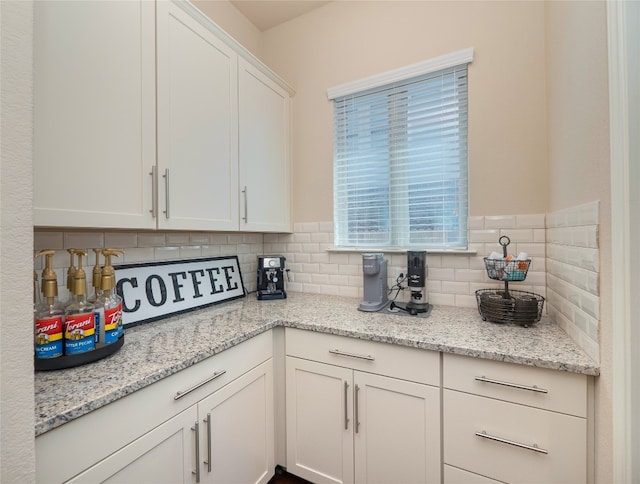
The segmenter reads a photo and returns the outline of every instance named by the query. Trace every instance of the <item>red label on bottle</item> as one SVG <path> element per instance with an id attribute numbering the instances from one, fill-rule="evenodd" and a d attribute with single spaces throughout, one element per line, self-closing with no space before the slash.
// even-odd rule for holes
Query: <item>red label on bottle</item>
<path id="1" fill-rule="evenodd" d="M 63 352 L 62 337 L 63 339 L 63 321 L 61 316 L 56 316 L 58 317 L 37 319 L 35 323 L 35 353 L 37 358 L 49 358 L 61 356 Z"/>
<path id="2" fill-rule="evenodd" d="M 94 312 L 86 313 L 71 315 L 67 316 L 64 324 L 65 330 L 64 334 L 65 340 L 65 354 L 75 354 L 93 350 L 95 346 L 94 334 L 95 330 Z"/>
<path id="3" fill-rule="evenodd" d="M 122 305 L 120 304 L 114 308 L 109 309 L 105 309 L 105 344 L 109 344 L 114 343 L 117 341 L 120 334 L 120 329 L 122 325 Z"/>

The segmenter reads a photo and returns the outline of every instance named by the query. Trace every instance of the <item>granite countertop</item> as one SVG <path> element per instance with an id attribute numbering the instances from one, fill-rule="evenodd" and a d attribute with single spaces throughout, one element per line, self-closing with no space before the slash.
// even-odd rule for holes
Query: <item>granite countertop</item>
<path id="1" fill-rule="evenodd" d="M 358 299 L 298 293 L 290 293 L 286 300 L 258 301 L 254 295 L 208 308 L 127 329 L 125 333 L 125 344 L 117 353 L 97 362 L 70 369 L 35 373 L 35 435 L 39 435 L 253 337 L 276 326 L 290 327 L 400 345 L 597 376 L 600 369 L 556 324 L 543 317 L 541 321 L 527 328 L 512 324 L 498 324 L 482 321 L 476 309 L 441 306 L 433 307 L 427 318 L 383 313 L 365 313 L 357 310 Z"/>

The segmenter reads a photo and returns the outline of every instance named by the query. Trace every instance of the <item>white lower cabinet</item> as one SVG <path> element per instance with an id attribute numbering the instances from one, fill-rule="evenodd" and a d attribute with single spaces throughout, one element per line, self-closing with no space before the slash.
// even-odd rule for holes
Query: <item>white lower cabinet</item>
<path id="1" fill-rule="evenodd" d="M 412 374 L 417 363 L 424 369 L 424 379 L 439 368 L 439 354 L 328 335 L 322 335 L 287 329 L 286 388 L 287 471 L 316 483 L 417 483 L 440 482 L 440 387 L 399 378 L 398 361 L 407 366 L 407 374 Z M 312 361 L 299 356 L 315 354 L 320 361 Z M 366 367 L 375 368 L 379 374 L 362 371 Z"/>
<path id="2" fill-rule="evenodd" d="M 588 482 L 587 441 L 587 376 L 445 354 L 443 360 L 443 428 L 445 483 L 470 482 L 485 482 L 482 477 L 508 483 L 578 484 Z M 460 480 L 460 471 L 471 472 L 474 479 Z"/>
<path id="3" fill-rule="evenodd" d="M 49 484 L 65 482 L 82 483 L 194 483 L 247 484 L 266 483 L 273 474 L 275 465 L 274 448 L 273 367 L 272 332 L 265 332 L 245 342 L 37 437 L 36 442 L 36 482 Z"/>
<path id="4" fill-rule="evenodd" d="M 110 456 L 101 461 L 68 482 L 73 484 L 116 483 L 125 483 L 150 484 L 191 482 L 195 451 L 195 444 L 193 426 L 198 417 L 196 408 L 192 407 L 167 421 Z"/>

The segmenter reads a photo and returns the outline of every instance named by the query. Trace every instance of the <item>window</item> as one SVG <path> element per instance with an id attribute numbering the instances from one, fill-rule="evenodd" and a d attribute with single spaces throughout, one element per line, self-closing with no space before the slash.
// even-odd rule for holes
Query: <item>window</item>
<path id="1" fill-rule="evenodd" d="M 400 70 L 330 89 L 329 97 L 334 100 L 334 206 L 335 246 L 340 247 L 416 247 L 438 249 L 462 249 L 467 247 L 468 184 L 467 165 L 467 65 L 472 59 L 472 48 Z"/>

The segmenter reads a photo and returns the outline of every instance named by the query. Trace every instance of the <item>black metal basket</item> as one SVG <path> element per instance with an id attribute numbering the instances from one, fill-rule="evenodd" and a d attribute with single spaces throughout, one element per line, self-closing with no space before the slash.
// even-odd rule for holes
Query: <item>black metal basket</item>
<path id="1" fill-rule="evenodd" d="M 531 292 L 515 290 L 506 291 L 498 289 L 481 289 L 476 291 L 476 298 L 479 312 L 483 320 L 499 323 L 516 323 L 525 326 L 531 325 L 540 320 L 544 303 L 544 297 Z"/>
<path id="2" fill-rule="evenodd" d="M 529 267 L 531 263 L 531 259 L 523 260 L 515 260 L 515 259 L 508 261 L 505 259 L 492 259 L 485 257 L 484 261 L 488 277 L 495 280 L 506 281 L 522 281 L 526 278 Z"/>

